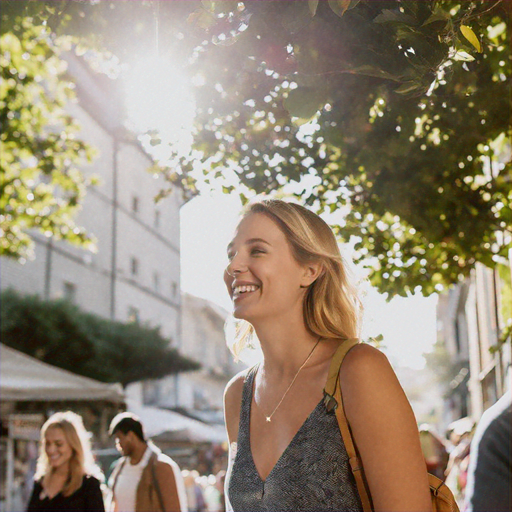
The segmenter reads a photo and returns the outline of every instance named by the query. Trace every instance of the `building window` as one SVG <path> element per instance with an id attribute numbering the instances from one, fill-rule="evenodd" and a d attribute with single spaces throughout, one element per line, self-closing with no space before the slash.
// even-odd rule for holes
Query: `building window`
<path id="1" fill-rule="evenodd" d="M 139 212 L 139 199 L 137 196 L 133 196 L 132 199 L 132 212 L 136 214 L 137 213 Z"/>
<path id="2" fill-rule="evenodd" d="M 154 223 L 154 228 L 157 229 L 160 227 L 160 222 L 161 214 L 159 210 L 155 210 Z"/>
<path id="3" fill-rule="evenodd" d="M 130 265 L 131 271 L 131 275 L 133 276 L 137 276 L 139 271 L 139 262 L 137 258 L 133 257 L 132 256 Z"/>
<path id="4" fill-rule="evenodd" d="M 70 301 L 70 302 L 74 302 L 76 297 L 76 286 L 74 283 L 68 282 L 64 282 L 63 293 L 64 299 Z"/>
<path id="5" fill-rule="evenodd" d="M 153 277 L 153 287 L 155 292 L 159 292 L 160 285 L 159 280 L 159 274 L 156 272 L 154 272 Z"/>
<path id="6" fill-rule="evenodd" d="M 129 306 L 128 311 L 128 322 L 137 323 L 141 322 L 140 321 L 139 310 L 133 306 Z"/>

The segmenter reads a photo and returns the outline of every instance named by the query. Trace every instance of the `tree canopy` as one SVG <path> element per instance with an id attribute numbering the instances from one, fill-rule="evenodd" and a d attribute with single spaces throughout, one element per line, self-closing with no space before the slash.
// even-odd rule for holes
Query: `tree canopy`
<path id="1" fill-rule="evenodd" d="M 420 286 L 425 296 L 468 275 L 477 261 L 492 267 L 500 257 L 506 258 L 511 224 L 510 146 L 511 110 L 510 51 L 510 3 L 482 1 L 339 1 L 321 2 L 248 2 L 230 6 L 225 2 L 207 2 L 194 14 L 193 22 L 204 29 L 208 41 L 192 66 L 203 78 L 198 94 L 195 146 L 201 153 L 205 171 L 212 176 L 233 168 L 242 183 L 259 193 L 279 189 L 284 183 L 299 182 L 297 195 L 308 204 L 332 211 L 349 207 L 337 234 L 346 241 L 355 236 L 358 261 L 371 266 L 370 280 L 381 292 L 404 295 Z M 181 162 L 191 168 L 193 161 Z"/>
<path id="2" fill-rule="evenodd" d="M 57 34 L 70 34 L 108 49 L 124 62 L 132 62 L 156 46 L 163 55 L 178 61 L 185 67 L 195 88 L 197 108 L 194 150 L 189 158 L 177 158 L 167 177 L 189 183 L 189 176 L 201 170 L 210 181 L 234 172 L 240 182 L 256 193 L 276 191 L 291 182 L 297 198 L 319 210 L 347 212 L 337 231 L 342 240 L 355 242 L 357 261 L 369 265 L 371 283 L 384 293 L 405 295 L 420 287 L 425 296 L 467 276 L 477 261 L 491 267 L 506 256 L 511 224 L 510 157 L 511 82 L 510 77 L 510 3 L 503 0 L 344 0 L 156 2 L 4 2 L 13 11 L 41 19 Z M 234 190 L 234 184 L 225 182 L 227 192 Z"/>
<path id="3" fill-rule="evenodd" d="M 119 382 L 124 385 L 146 379 L 156 379 L 180 372 L 194 370 L 200 367 L 198 363 L 183 356 L 175 349 L 170 347 L 170 340 L 163 337 L 158 328 L 153 328 L 137 323 L 125 323 L 105 319 L 96 315 L 84 312 L 69 302 L 61 300 L 45 301 L 36 296 L 23 296 L 11 290 L 7 290 L 1 293 L 0 309 L 1 321 L 0 330 L 2 342 L 11 347 L 43 361 L 78 374 L 104 382 Z"/>
<path id="4" fill-rule="evenodd" d="M 0 57 L 2 84 L 0 88 L 1 149 L 0 156 L 1 189 L 0 208 L 0 255 L 22 259 L 30 258 L 33 248 L 29 230 L 36 229 L 45 234 L 94 249 L 94 242 L 75 222 L 74 217 L 83 199 L 88 182 L 79 167 L 92 159 L 93 149 L 77 137 L 78 126 L 65 110 L 66 103 L 74 100 L 73 83 L 65 77 L 65 63 L 58 55 L 66 48 L 64 40 L 54 40 L 45 26 L 35 24 L 29 18 L 18 18 L 12 25 L 13 30 L 1 34 L 0 39 L 1 50 Z"/>

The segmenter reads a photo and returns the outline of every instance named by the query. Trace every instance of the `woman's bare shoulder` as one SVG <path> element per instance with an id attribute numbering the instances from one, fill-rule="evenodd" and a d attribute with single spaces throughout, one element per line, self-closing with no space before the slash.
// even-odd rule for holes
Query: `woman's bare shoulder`
<path id="1" fill-rule="evenodd" d="M 386 356 L 378 349 L 366 343 L 362 343 L 353 347 L 347 354 L 340 369 L 340 379 L 346 381 L 357 380 L 361 378 L 370 379 L 378 379 L 385 375 L 393 377 L 395 374 Z"/>
<path id="2" fill-rule="evenodd" d="M 354 409 L 360 412 L 367 408 L 369 413 L 372 409 L 377 410 L 385 404 L 388 408 L 392 408 L 396 404 L 402 404 L 406 399 L 402 388 L 394 371 L 385 354 L 373 346 L 366 344 L 361 344 L 352 348 L 346 356 L 340 369 L 340 380 L 343 397 L 346 404 L 346 410 L 348 417 L 354 413 Z"/>

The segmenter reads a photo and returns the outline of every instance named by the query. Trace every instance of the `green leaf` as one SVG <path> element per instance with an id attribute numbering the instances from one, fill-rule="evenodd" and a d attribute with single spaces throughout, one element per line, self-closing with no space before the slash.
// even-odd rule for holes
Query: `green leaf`
<path id="1" fill-rule="evenodd" d="M 467 26 L 461 24 L 460 28 L 461 32 L 466 39 L 474 46 L 476 50 L 480 53 L 482 52 L 482 46 L 478 38 L 471 28 Z"/>
<path id="2" fill-rule="evenodd" d="M 329 5 L 334 13 L 339 17 L 343 17 L 345 13 L 349 8 L 351 3 L 351 0 L 328 0 Z"/>
<path id="3" fill-rule="evenodd" d="M 325 94 L 322 90 L 306 87 L 299 87 L 296 89 L 292 90 L 282 104 L 292 117 L 296 117 L 305 120 L 310 119 L 326 103 Z"/>
<path id="4" fill-rule="evenodd" d="M 404 83 L 401 86 L 393 91 L 399 94 L 408 94 L 417 90 L 423 86 L 419 83 L 415 81 L 408 81 Z"/>
<path id="5" fill-rule="evenodd" d="M 424 26 L 429 25 L 429 24 L 441 21 L 447 22 L 449 20 L 450 16 L 448 13 L 443 10 L 439 9 L 438 9 L 427 18 L 427 20 L 421 25 Z"/>
<path id="6" fill-rule="evenodd" d="M 416 19 L 412 16 L 405 14 L 398 10 L 394 10 L 384 9 L 379 15 L 374 18 L 373 22 L 381 24 L 386 23 L 401 23 L 412 26 L 416 25 L 417 23 Z"/>
<path id="7" fill-rule="evenodd" d="M 387 79 L 395 81 L 400 81 L 400 77 L 397 76 L 377 67 L 368 65 L 364 65 L 353 68 L 349 71 L 351 74 L 360 75 L 370 76 L 374 77 Z"/>

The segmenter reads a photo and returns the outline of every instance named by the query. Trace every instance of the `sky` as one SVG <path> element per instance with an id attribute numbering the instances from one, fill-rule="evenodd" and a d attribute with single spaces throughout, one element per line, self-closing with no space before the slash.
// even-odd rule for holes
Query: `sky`
<path id="1" fill-rule="evenodd" d="M 223 272 L 227 263 L 226 247 L 232 237 L 237 224 L 241 207 L 241 203 L 236 195 L 225 195 L 220 192 L 204 193 L 183 206 L 181 210 L 181 289 L 185 292 L 211 301 L 231 312 L 231 303 L 223 281 Z M 367 285 L 364 290 L 363 302 L 365 307 L 362 337 L 384 335 L 383 349 L 394 366 L 406 366 L 418 370 L 424 367 L 425 361 L 421 354 L 430 351 L 436 339 L 436 297 L 425 298 L 420 295 L 406 298 L 397 297 L 389 302 L 374 289 Z"/>

